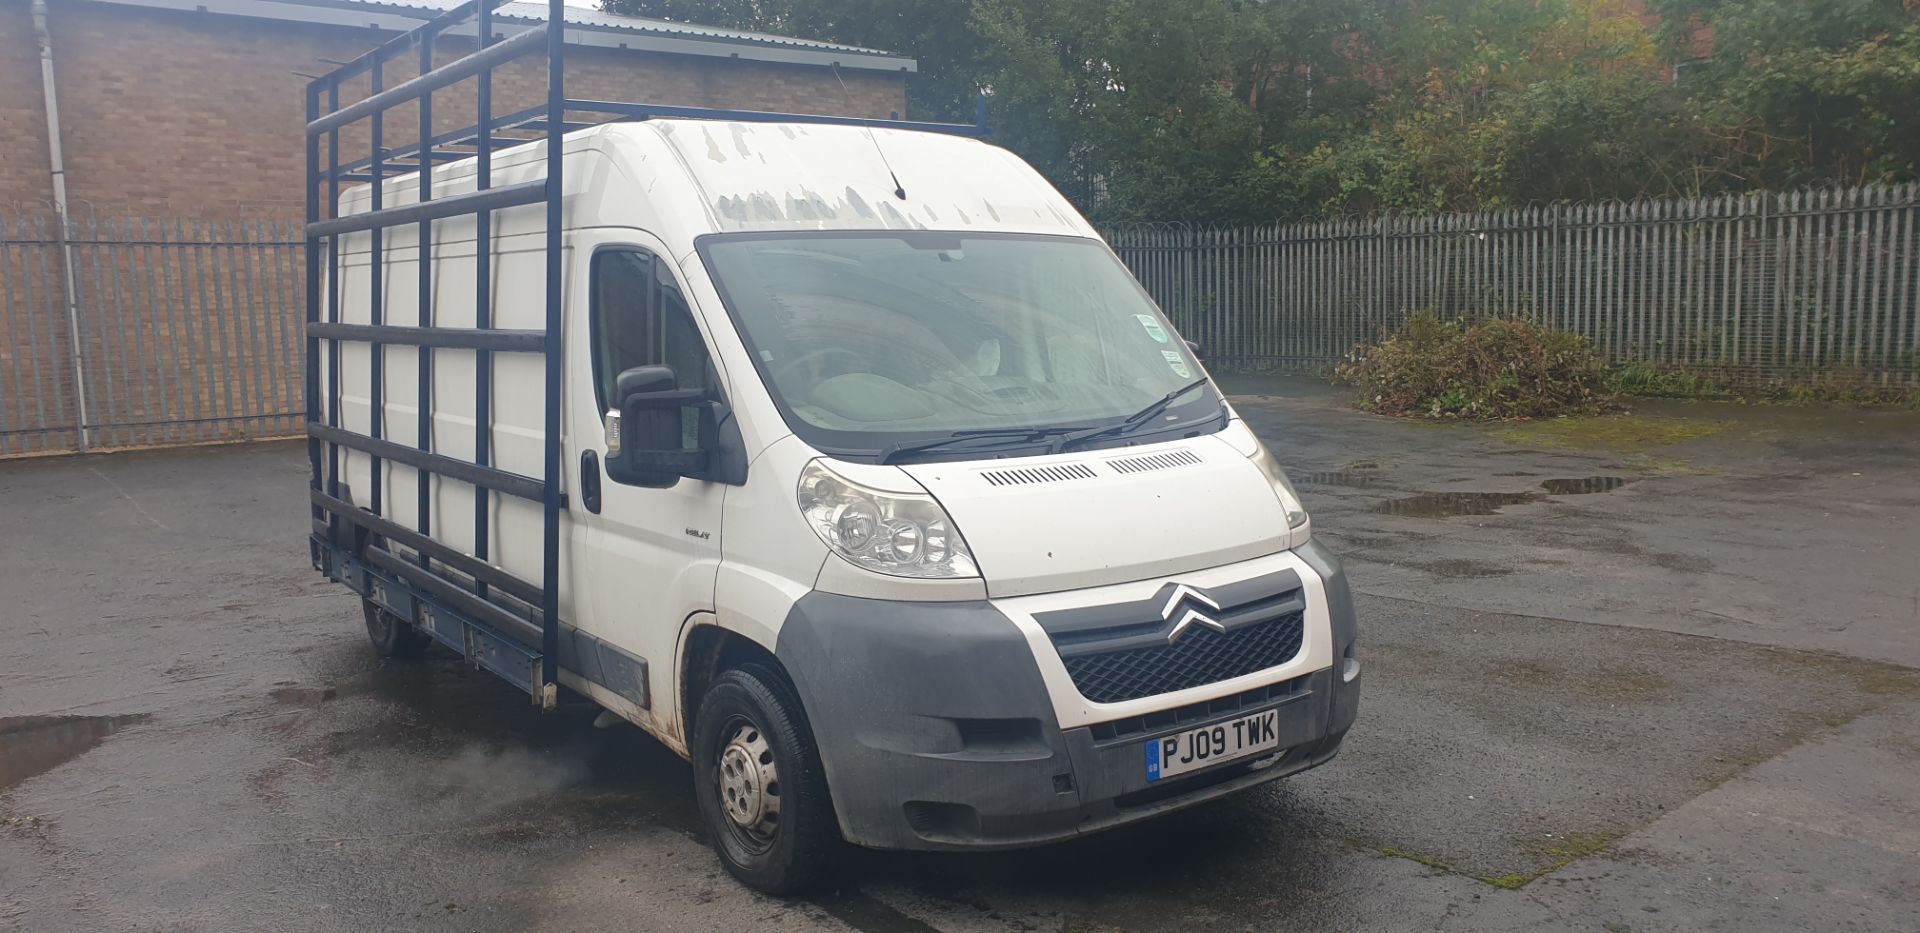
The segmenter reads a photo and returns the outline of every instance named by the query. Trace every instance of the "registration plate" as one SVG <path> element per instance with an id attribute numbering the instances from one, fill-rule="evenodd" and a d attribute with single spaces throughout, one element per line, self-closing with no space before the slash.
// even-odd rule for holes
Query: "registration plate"
<path id="1" fill-rule="evenodd" d="M 1145 743 L 1146 773 L 1150 782 L 1253 755 L 1279 746 L 1278 709 L 1269 709 L 1232 720 L 1155 739 Z"/>

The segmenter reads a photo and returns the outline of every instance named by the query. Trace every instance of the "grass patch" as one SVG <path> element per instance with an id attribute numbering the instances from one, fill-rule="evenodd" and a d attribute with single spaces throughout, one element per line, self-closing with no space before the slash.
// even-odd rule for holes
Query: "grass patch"
<path id="1" fill-rule="evenodd" d="M 1752 375 L 1710 367 L 1694 368 L 1663 367 L 1644 363 L 1628 363 L 1616 365 L 1606 376 L 1607 389 L 1623 397 L 1725 400 L 1755 403 L 1920 409 L 1920 384 L 1894 385 L 1884 373 L 1842 368 L 1755 380 Z"/>
<path id="2" fill-rule="evenodd" d="M 1549 859 L 1548 864 L 1531 872 L 1511 872 L 1500 875 L 1479 875 L 1461 870 L 1439 858 L 1391 846 L 1360 844 L 1385 856 L 1405 859 L 1435 870 L 1468 878 L 1503 890 L 1517 890 L 1544 876 L 1566 867 L 1576 861 L 1605 851 L 1618 836 L 1611 833 L 1569 833 L 1549 837 L 1550 841 L 1527 845 L 1529 849 Z"/>
<path id="3" fill-rule="evenodd" d="M 1413 852 L 1390 846 L 1375 847 L 1380 854 L 1390 857 L 1404 859 L 1437 870 L 1453 874 L 1464 874 L 1451 865 L 1435 857 Z"/>
<path id="4" fill-rule="evenodd" d="M 1688 460 L 1642 453 L 1637 453 L 1623 457 L 1621 462 L 1635 472 L 1645 476 L 1660 476 L 1664 477 L 1712 475 L 1728 475 L 1728 469 L 1716 466 L 1704 466 Z"/>
<path id="5" fill-rule="evenodd" d="M 1610 704 L 1645 703 L 1673 695 L 1677 686 L 1672 679 L 1658 672 L 1641 668 L 1613 665 L 1591 668 L 1583 666 L 1564 666 L 1536 660 L 1516 660 L 1505 665 L 1493 677 L 1518 689 L 1552 688 L 1572 691 L 1591 701 Z"/>
<path id="6" fill-rule="evenodd" d="M 1740 396 L 1729 387 L 1697 371 L 1662 368 L 1640 363 L 1627 363 L 1615 367 L 1608 375 L 1608 385 L 1614 391 L 1626 396 L 1689 399 L 1736 399 Z"/>
<path id="7" fill-rule="evenodd" d="M 1520 446 L 1537 448 L 1544 447 L 1581 450 L 1602 449 L 1615 450 L 1669 446 L 1721 433 L 1729 427 L 1725 422 L 1633 414 L 1620 414 L 1583 418 L 1558 418 L 1507 425 L 1493 431 L 1495 436 Z"/>
<path id="8" fill-rule="evenodd" d="M 1568 833 L 1553 837 L 1553 841 L 1542 844 L 1536 850 L 1554 859 L 1558 863 L 1553 870 L 1605 850 L 1615 837 L 1609 834 L 1597 833 Z"/>

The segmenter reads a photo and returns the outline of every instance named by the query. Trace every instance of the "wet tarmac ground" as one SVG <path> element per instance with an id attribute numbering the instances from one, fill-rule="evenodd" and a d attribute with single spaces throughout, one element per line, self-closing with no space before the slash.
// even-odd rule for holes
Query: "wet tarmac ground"
<path id="1" fill-rule="evenodd" d="M 1062 846 L 992 856 L 864 854 L 840 891 L 796 902 L 751 895 L 723 874 L 700 838 L 686 764 L 632 728 L 594 729 L 588 707 L 541 715 L 514 689 L 449 657 L 379 664 L 369 656 L 354 600 L 305 567 L 302 447 L 280 444 L 0 465 L 0 930 L 955 930 L 1920 930 L 1920 497 L 1920 417 L 1673 405 L 1600 426 L 1420 427 L 1350 413 L 1335 396 L 1299 383 L 1234 381 L 1237 405 L 1299 481 L 1321 536 L 1347 559 L 1362 619 L 1368 690 L 1360 723 L 1333 764 L 1217 804 Z"/>

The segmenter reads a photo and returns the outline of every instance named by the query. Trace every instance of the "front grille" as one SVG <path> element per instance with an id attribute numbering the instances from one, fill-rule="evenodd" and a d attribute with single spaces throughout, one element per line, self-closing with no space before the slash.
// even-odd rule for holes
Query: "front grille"
<path id="1" fill-rule="evenodd" d="M 1119 742 L 1127 742 L 1232 716 L 1260 707 L 1272 705 L 1307 691 L 1310 675 L 1302 675 L 1286 681 L 1253 688 L 1239 693 L 1173 708 L 1158 710 L 1141 715 L 1092 725 L 1088 729 L 1096 744 L 1104 745 Z"/>
<path id="2" fill-rule="evenodd" d="M 1223 634 L 1202 626 L 1192 626 L 1171 644 L 1157 644 L 1107 652 L 1063 655 L 1062 660 L 1076 687 L 1087 700 L 1102 703 L 1120 702 L 1210 684 L 1280 665 L 1293 658 L 1301 649 L 1304 632 L 1304 613 L 1296 611 L 1259 622 L 1234 628 Z"/>

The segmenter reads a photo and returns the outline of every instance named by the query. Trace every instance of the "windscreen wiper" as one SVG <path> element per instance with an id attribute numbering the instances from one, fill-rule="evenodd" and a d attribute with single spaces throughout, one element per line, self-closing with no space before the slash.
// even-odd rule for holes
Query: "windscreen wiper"
<path id="1" fill-rule="evenodd" d="M 902 456 L 937 449 L 968 440 L 1000 438 L 1017 439 L 1023 442 L 1034 442 L 1058 434 L 1064 434 L 1085 430 L 1085 426 L 1055 426 L 994 429 L 972 429 L 953 432 L 947 436 L 925 441 L 895 443 L 881 450 L 877 456 L 876 463 L 887 464 Z"/>
<path id="2" fill-rule="evenodd" d="M 1059 441 L 1056 449 L 1063 452 L 1079 442 L 1106 436 L 1124 433 L 1157 416 L 1180 397 L 1195 389 L 1208 384 L 1209 380 L 1203 377 L 1170 392 L 1139 411 L 1116 423 L 1068 435 Z"/>

